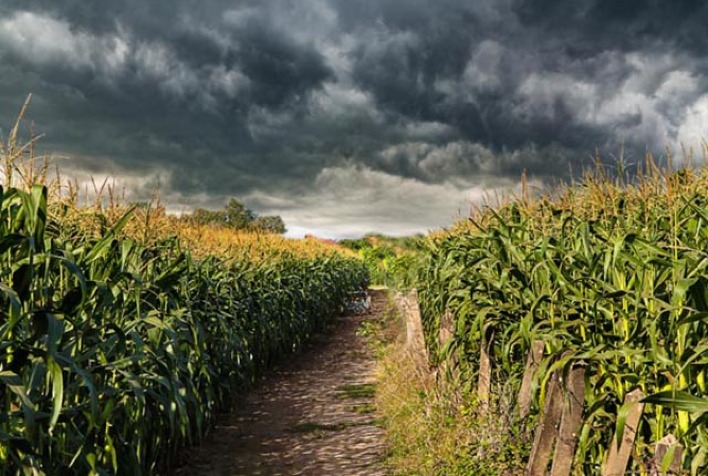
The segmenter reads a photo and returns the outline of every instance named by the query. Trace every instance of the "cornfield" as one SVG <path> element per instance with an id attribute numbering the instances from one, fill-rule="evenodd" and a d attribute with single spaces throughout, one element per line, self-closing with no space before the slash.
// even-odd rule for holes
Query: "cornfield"
<path id="1" fill-rule="evenodd" d="M 199 441 L 216 412 L 230 405 L 232 392 L 250 384 L 274 360 L 297 349 L 343 307 L 348 293 L 360 289 L 367 273 L 360 261 L 334 248 L 314 242 L 297 242 L 278 237 L 239 234 L 222 230 L 189 228 L 165 215 L 159 207 L 132 209 L 118 205 L 81 207 L 56 184 L 36 184 L 35 163 L 23 163 L 31 147 L 16 147 L 16 126 L 0 153 L 5 164 L 5 187 L 0 188 L 0 474 L 150 474 L 168 469 L 184 447 Z"/>
<path id="2" fill-rule="evenodd" d="M 572 364 L 584 361 L 586 396 L 583 424 L 575 455 L 574 474 L 599 475 L 614 433 L 621 436 L 627 414 L 624 396 L 637 387 L 649 395 L 628 469 L 633 474 L 649 474 L 647 464 L 654 443 L 671 432 L 684 447 L 682 468 L 691 474 L 707 474 L 708 424 L 706 378 L 708 359 L 708 172 L 687 168 L 673 172 L 659 169 L 649 157 L 646 165 L 631 180 L 621 173 L 610 176 L 601 166 L 587 174 L 581 182 L 552 196 L 524 197 L 495 208 L 486 208 L 470 219 L 429 238 L 418 285 L 427 342 L 435 359 L 456 359 L 464 382 L 471 386 L 478 376 L 481 336 L 488 325 L 493 331 L 494 380 L 513 395 L 518 394 L 526 357 L 534 341 L 542 340 L 546 350 L 534 382 L 534 411 L 539 412 L 551 373 L 557 370 L 567 372 Z M 442 349 L 437 340 L 442 314 L 454 315 L 454 340 Z"/>

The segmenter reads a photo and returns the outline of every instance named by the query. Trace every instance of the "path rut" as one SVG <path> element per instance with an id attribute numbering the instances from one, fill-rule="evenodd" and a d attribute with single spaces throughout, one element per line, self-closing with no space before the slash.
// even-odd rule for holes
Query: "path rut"
<path id="1" fill-rule="evenodd" d="M 191 454 L 187 465 L 177 471 L 176 475 L 245 475 L 332 475 L 341 476 L 356 475 L 377 476 L 387 474 L 383 465 L 384 447 L 383 431 L 378 424 L 373 402 L 375 379 L 375 359 L 364 338 L 356 335 L 363 322 L 379 320 L 386 305 L 385 291 L 371 291 L 372 308 L 367 314 L 339 317 L 328 335 L 319 336 L 309 348 L 278 367 L 255 389 L 238 402 L 233 413 L 221 416 L 205 441 Z"/>

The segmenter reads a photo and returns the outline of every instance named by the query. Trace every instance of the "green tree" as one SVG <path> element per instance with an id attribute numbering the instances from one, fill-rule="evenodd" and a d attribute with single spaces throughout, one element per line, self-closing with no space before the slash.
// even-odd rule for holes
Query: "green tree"
<path id="1" fill-rule="evenodd" d="M 287 232 L 284 222 L 280 216 L 259 216 L 235 198 L 231 198 L 226 206 L 223 210 L 214 211 L 201 208 L 197 208 L 190 214 L 185 216 L 185 220 L 188 220 L 198 225 L 221 226 L 241 230 L 249 230 L 267 233 L 274 233 L 281 234 Z"/>
<path id="2" fill-rule="evenodd" d="M 220 211 L 213 211 L 201 208 L 196 208 L 192 214 L 186 216 L 185 218 L 198 225 L 211 225 L 218 226 L 216 225 L 224 226 L 226 222 L 224 213 Z"/>
<path id="3" fill-rule="evenodd" d="M 261 232 L 277 234 L 284 234 L 287 230 L 283 220 L 280 216 L 263 216 L 257 217 L 251 222 L 251 229 Z"/>
<path id="4" fill-rule="evenodd" d="M 231 198 L 225 209 L 224 217 L 225 225 L 232 228 L 239 229 L 248 229 L 252 223 L 256 218 L 256 214 L 245 206 L 244 204 L 234 198 Z"/>

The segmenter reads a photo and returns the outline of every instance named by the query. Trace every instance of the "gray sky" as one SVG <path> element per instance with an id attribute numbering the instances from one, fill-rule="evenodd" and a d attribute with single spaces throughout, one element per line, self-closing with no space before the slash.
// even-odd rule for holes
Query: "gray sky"
<path id="1" fill-rule="evenodd" d="M 28 92 L 35 94 L 28 116 L 44 136 L 41 147 L 57 155 L 60 168 L 81 178 L 113 176 L 136 199 L 147 197 L 158 183 L 164 200 L 176 211 L 197 207 L 221 208 L 233 195 L 261 214 L 281 214 L 293 234 L 311 233 L 339 238 L 375 230 L 398 235 L 445 226 L 487 195 L 516 189 L 523 169 L 539 187 L 586 165 L 597 147 L 609 161 L 623 146 L 629 162 L 641 160 L 647 148 L 660 154 L 664 147 L 699 146 L 708 125 L 708 9 L 703 2 L 682 0 L 525 0 L 266 0 L 244 1 L 210 0 L 1 0 L 0 5 L 0 125 L 7 131 Z"/>

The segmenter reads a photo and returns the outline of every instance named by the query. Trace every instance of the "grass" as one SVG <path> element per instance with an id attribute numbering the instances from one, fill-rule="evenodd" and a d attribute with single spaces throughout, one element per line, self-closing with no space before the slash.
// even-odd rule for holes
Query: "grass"
<path id="1" fill-rule="evenodd" d="M 423 368 L 416 359 L 411 358 L 404 346 L 405 333 L 404 324 L 397 313 L 390 307 L 386 323 L 382 328 L 380 335 L 383 349 L 378 362 L 377 392 L 375 398 L 375 406 L 381 415 L 388 449 L 386 462 L 393 475 L 514 475 L 523 473 L 523 463 L 529 449 L 529 435 L 527 431 L 514 435 L 500 431 L 500 424 L 508 413 L 498 404 L 492 406 L 491 417 L 481 418 L 475 413 L 474 398 L 465 392 L 461 401 L 470 402 L 466 405 L 453 405 L 450 395 L 455 389 L 439 384 L 427 367 Z"/>
<path id="2" fill-rule="evenodd" d="M 357 421 L 355 422 L 344 422 L 328 424 L 313 422 L 305 422 L 297 424 L 288 430 L 289 432 L 294 434 L 311 435 L 318 439 L 323 439 L 328 432 L 340 432 L 352 427 L 370 425 L 372 421 Z"/>
<path id="3" fill-rule="evenodd" d="M 365 404 L 355 405 L 348 407 L 348 411 L 358 414 L 370 414 L 376 412 L 376 406 L 370 402 Z"/>
<path id="4" fill-rule="evenodd" d="M 373 398 L 376 392 L 376 384 L 350 384 L 341 386 L 336 389 L 339 392 L 336 398 L 346 399 Z"/>
<path id="5" fill-rule="evenodd" d="M 312 433 L 334 431 L 340 431 L 352 425 L 346 423 L 328 424 L 324 424 L 313 422 L 305 422 L 296 425 L 289 429 L 289 432 L 294 433 Z"/>

